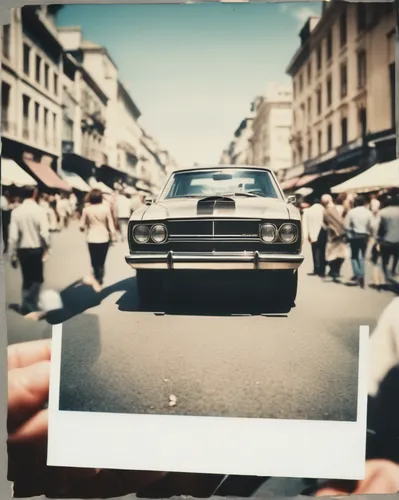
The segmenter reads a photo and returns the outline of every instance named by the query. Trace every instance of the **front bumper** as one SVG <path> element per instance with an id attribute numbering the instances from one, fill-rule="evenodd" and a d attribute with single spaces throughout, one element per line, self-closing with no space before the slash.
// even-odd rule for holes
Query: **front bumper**
<path id="1" fill-rule="evenodd" d="M 126 262 L 134 269 L 181 269 L 192 270 L 196 269 L 209 270 L 283 270 L 298 269 L 304 260 L 304 256 L 299 254 L 272 254 L 257 252 L 207 252 L 187 253 L 170 251 L 166 253 L 139 253 L 131 254 L 125 257 Z"/>

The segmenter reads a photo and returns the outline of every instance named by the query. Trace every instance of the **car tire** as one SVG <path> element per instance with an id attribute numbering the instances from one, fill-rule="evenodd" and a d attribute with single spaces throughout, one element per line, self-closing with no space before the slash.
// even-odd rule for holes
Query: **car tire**
<path id="1" fill-rule="evenodd" d="M 164 278 L 162 272 L 149 270 L 136 270 L 136 283 L 140 309 L 156 309 L 161 306 Z"/>
<path id="2" fill-rule="evenodd" d="M 297 295 L 298 283 L 298 272 L 288 272 L 281 276 L 278 281 L 277 290 L 275 290 L 275 304 L 278 312 L 282 313 L 286 313 L 290 312 L 291 308 L 294 307 Z"/>

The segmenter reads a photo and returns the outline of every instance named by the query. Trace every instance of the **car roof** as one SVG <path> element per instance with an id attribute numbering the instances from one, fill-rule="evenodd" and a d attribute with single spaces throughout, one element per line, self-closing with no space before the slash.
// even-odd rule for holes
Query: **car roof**
<path id="1" fill-rule="evenodd" d="M 246 165 L 232 165 L 224 164 L 222 165 L 199 166 L 177 170 L 172 173 L 176 174 L 188 172 L 203 171 L 213 169 L 221 170 L 224 169 L 229 169 L 244 170 L 242 169 L 254 170 L 267 171 L 265 172 L 272 173 L 270 168 L 256 166 Z"/>

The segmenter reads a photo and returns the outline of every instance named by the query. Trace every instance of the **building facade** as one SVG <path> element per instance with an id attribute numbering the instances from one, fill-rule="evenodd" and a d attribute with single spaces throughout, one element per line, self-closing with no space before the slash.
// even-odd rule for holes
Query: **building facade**
<path id="1" fill-rule="evenodd" d="M 2 72 L 1 76 L 2 92 L 2 156 L 10 158 L 26 166 L 23 157 L 39 165 L 44 157 L 42 171 L 48 171 L 48 165 L 55 172 L 59 171 L 61 163 L 62 99 L 63 50 L 59 39 L 50 7 L 27 6 L 22 9 L 11 9 L 10 24 L 3 26 L 1 57 Z"/>
<path id="2" fill-rule="evenodd" d="M 277 88 L 268 92 L 266 96 L 256 98 L 253 105 L 255 115 L 252 126 L 253 132 L 251 140 L 252 157 L 254 165 L 263 166 L 269 168 L 276 172 L 289 167 L 292 161 L 292 156 L 290 142 L 290 138 L 292 122 L 292 93 L 290 89 L 286 88 Z"/>
<path id="3" fill-rule="evenodd" d="M 320 179 L 317 174 L 323 174 L 323 188 L 345 180 L 345 176 L 352 176 L 356 169 L 366 169 L 377 161 L 386 161 L 394 158 L 396 146 L 395 127 L 395 62 L 396 20 L 393 3 L 364 3 L 332 2 L 324 4 L 321 18 L 309 18 L 300 33 L 301 45 L 289 64 L 286 72 L 292 77 L 293 91 L 293 120 L 291 137 L 292 155 L 291 165 L 297 169 L 302 165 L 304 174 L 312 177 L 312 183 L 317 184 Z"/>

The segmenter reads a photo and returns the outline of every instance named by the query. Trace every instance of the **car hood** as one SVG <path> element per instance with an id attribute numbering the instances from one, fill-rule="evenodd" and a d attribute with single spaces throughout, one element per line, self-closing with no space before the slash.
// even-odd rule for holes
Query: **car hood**
<path id="1" fill-rule="evenodd" d="M 226 200 L 230 200 L 230 207 L 227 211 L 219 208 L 213 208 L 212 200 L 208 204 L 209 208 L 206 214 L 199 209 L 199 205 L 207 201 L 204 199 L 192 198 L 186 199 L 163 200 L 133 214 L 133 219 L 138 220 L 188 219 L 207 217 L 257 218 L 284 219 L 299 219 L 299 211 L 291 204 L 286 203 L 284 200 L 257 197 L 251 198 L 229 196 Z"/>

